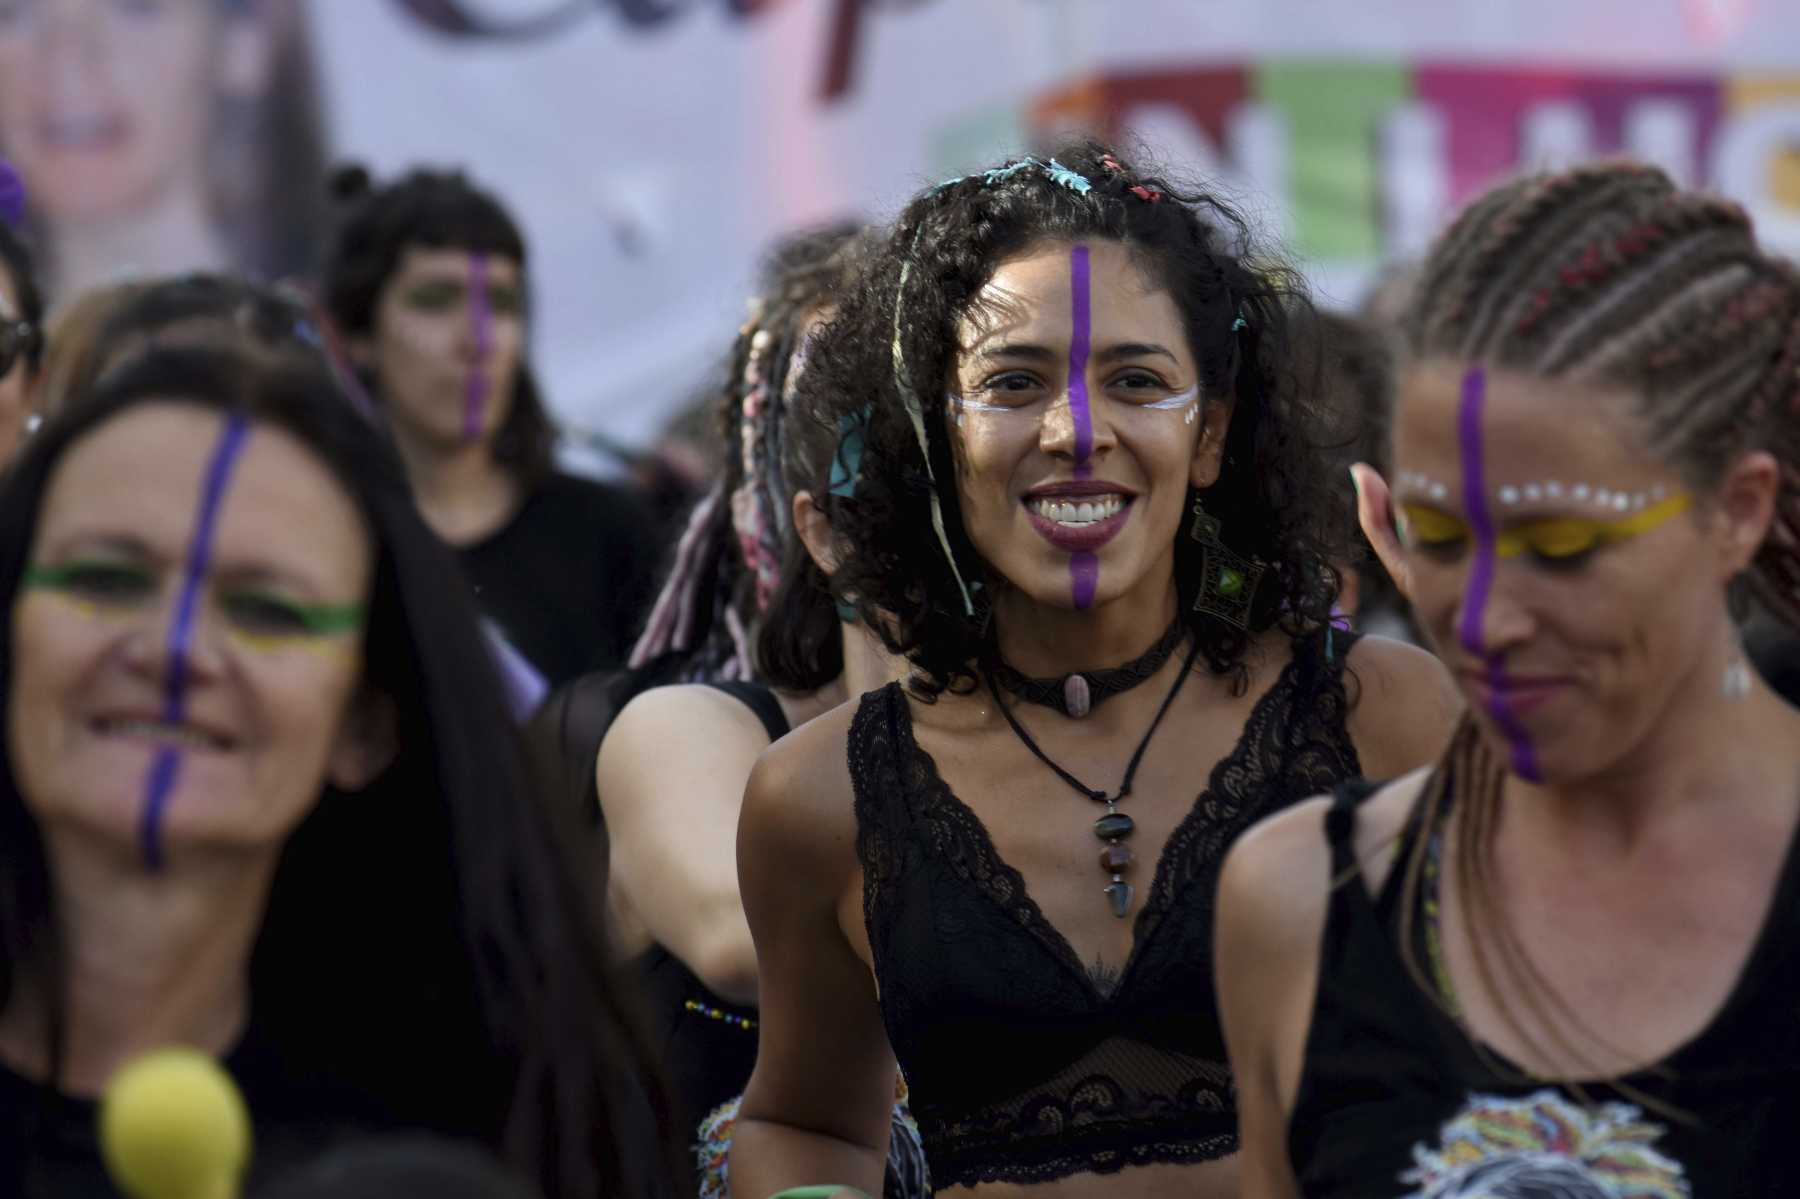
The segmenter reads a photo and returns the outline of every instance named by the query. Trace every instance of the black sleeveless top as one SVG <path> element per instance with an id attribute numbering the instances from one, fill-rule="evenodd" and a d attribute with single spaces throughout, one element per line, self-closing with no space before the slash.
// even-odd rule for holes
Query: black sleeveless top
<path id="1" fill-rule="evenodd" d="M 1394 869 L 1375 898 L 1362 881 L 1354 856 L 1355 807 L 1373 788 L 1341 787 L 1326 822 L 1335 878 L 1321 950 L 1318 991 L 1287 1143 L 1295 1171 L 1307 1199 L 1458 1199 L 1479 1196 L 1495 1199 L 1763 1199 L 1800 1194 L 1800 983 L 1800 871 L 1792 845 L 1765 926 L 1736 986 L 1710 1025 L 1660 1065 L 1609 1085 L 1562 1087 L 1527 1079 L 1490 1051 L 1478 1052 L 1460 1026 L 1414 981 L 1398 950 L 1404 871 Z M 1416 835 L 1417 818 L 1401 841 L 1399 863 Z"/>
<path id="2" fill-rule="evenodd" d="M 951 792 L 914 739 L 908 701 L 897 683 L 863 697 L 848 737 L 867 923 L 886 1030 L 906 1079 L 935 1187 L 998 1181 L 1030 1183 L 1151 1163 L 1191 1163 L 1225 1157 L 1238 1147 L 1232 1087 L 1215 1006 L 1211 963 L 1215 882 L 1228 845 L 1252 822 L 1360 772 L 1346 729 L 1342 662 L 1355 638 L 1340 632 L 1296 641 L 1292 660 L 1255 706 L 1235 749 L 1218 764 L 1162 854 L 1136 922 L 1134 948 L 1115 989 L 1103 995 L 1067 941 L 1041 916 L 1020 874 L 999 858 L 979 817 Z M 1045 794 L 1067 795 L 1046 770 Z"/>
<path id="3" fill-rule="evenodd" d="M 635 970 L 650 1011 L 652 1035 L 672 1091 L 677 1126 L 691 1139 L 702 1119 L 717 1106 L 742 1094 L 755 1062 L 757 1042 L 757 1009 L 732 1003 L 714 994 L 685 964 L 657 943 L 637 958 Z M 745 704 L 761 720 L 773 743 L 789 731 L 788 722 L 772 690 L 744 680 L 707 683 Z"/>

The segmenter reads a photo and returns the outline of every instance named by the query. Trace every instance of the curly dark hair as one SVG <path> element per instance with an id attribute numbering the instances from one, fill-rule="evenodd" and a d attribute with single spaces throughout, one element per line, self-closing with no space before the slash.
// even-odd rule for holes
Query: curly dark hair
<path id="1" fill-rule="evenodd" d="M 1179 601 L 1210 670 L 1247 687 L 1245 657 L 1253 635 L 1278 624 L 1297 637 L 1328 621 L 1350 526 L 1350 504 L 1330 472 L 1324 417 L 1315 411 L 1317 389 L 1304 386 L 1299 364 L 1316 367 L 1318 354 L 1292 355 L 1292 314 L 1311 308 L 1296 274 L 1271 259 L 1253 255 L 1249 225 L 1223 198 L 1123 166 L 1107 147 L 1087 140 L 1058 148 L 1052 160 L 1022 159 L 924 191 L 906 207 L 822 338 L 801 387 L 819 398 L 801 406 L 839 422 L 868 414 L 860 481 L 853 497 L 831 497 L 827 515 L 842 545 L 831 587 L 916 668 L 912 686 L 923 697 L 970 689 L 999 660 L 984 597 L 1004 581 L 982 559 L 963 528 L 945 416 L 944 382 L 956 362 L 957 326 L 1002 261 L 1042 243 L 1109 240 L 1129 246 L 1147 276 L 1169 291 L 1184 320 L 1205 398 L 1235 398 L 1221 477 L 1203 495 L 1206 511 L 1220 520 L 1228 547 L 1268 568 L 1252 603 L 1248 630 L 1192 609 L 1201 589 L 1201 546 L 1182 529 L 1174 563 Z M 932 526 L 930 476 L 935 476 L 948 539 L 964 578 L 983 583 L 970 614 Z M 922 404 L 930 455 L 930 474 L 904 406 L 897 373 L 902 362 L 906 385 Z"/>

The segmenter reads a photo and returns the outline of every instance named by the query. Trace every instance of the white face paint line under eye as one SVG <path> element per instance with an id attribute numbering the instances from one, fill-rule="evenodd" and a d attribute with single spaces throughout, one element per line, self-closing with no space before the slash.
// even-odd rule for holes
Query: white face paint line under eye
<path id="1" fill-rule="evenodd" d="M 955 423 L 959 427 L 963 425 L 965 413 L 994 414 L 1016 413 L 1025 411 L 1034 406 L 1029 404 L 1015 405 L 994 404 L 958 395 L 954 393 L 946 393 L 946 402 Z"/>
<path id="2" fill-rule="evenodd" d="M 1199 388 L 1197 384 L 1183 391 L 1162 400 L 1141 404 L 1142 408 L 1156 410 L 1184 410 L 1184 424 L 1192 424 L 1197 417 L 1199 409 Z"/>

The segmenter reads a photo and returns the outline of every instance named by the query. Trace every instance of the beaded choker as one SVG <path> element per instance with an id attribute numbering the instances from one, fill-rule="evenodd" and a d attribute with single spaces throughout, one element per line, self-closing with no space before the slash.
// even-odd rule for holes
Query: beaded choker
<path id="1" fill-rule="evenodd" d="M 1078 672 L 1054 679 L 1029 678 L 1002 661 L 989 673 L 990 679 L 1020 700 L 1049 707 L 1070 718 L 1084 717 L 1107 698 L 1128 690 L 1153 677 L 1168 661 L 1185 636 L 1186 627 L 1178 615 L 1159 640 L 1139 657 L 1118 667 L 1103 670 Z"/>

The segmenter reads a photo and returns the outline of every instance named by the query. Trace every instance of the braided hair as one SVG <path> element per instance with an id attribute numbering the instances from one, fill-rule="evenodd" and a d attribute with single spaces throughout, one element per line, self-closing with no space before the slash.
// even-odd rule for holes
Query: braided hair
<path id="1" fill-rule="evenodd" d="M 726 449 L 724 472 L 694 509 L 677 546 L 670 572 L 628 664 L 646 683 L 759 678 L 782 689 L 810 692 L 843 672 L 838 620 L 826 583 L 792 527 L 791 501 L 798 490 L 819 492 L 836 445 L 828 426 L 792 406 L 789 393 L 808 362 L 805 328 L 821 309 L 834 303 L 854 265 L 861 227 L 842 224 L 792 237 L 777 245 L 765 266 L 763 287 L 732 348 L 726 381 L 718 396 L 718 430 Z"/>
<path id="2" fill-rule="evenodd" d="M 1201 590 L 1203 548 L 1182 528 L 1175 543 L 1175 579 L 1180 607 L 1211 670 L 1247 687 L 1246 656 L 1255 635 L 1278 624 L 1295 637 L 1326 624 L 1339 585 L 1334 564 L 1347 556 L 1350 504 L 1330 472 L 1320 390 L 1299 378 L 1320 356 L 1292 352 L 1311 329 L 1290 319 L 1309 306 L 1296 275 L 1256 252 L 1247 221 L 1217 195 L 1132 169 L 1102 144 L 1086 141 L 1059 147 L 1051 159 L 1025 158 L 926 190 L 907 205 L 818 347 L 819 363 L 800 385 L 843 420 L 868 412 L 861 478 L 852 496 L 832 496 L 828 514 L 841 546 L 832 584 L 915 670 L 911 685 L 921 697 L 968 689 L 999 661 L 985 597 L 1000 582 L 962 528 L 943 399 L 957 351 L 957 327 L 1001 262 L 1035 244 L 1109 240 L 1129 247 L 1149 279 L 1169 292 L 1182 318 L 1207 402 L 1233 402 L 1220 479 L 1203 493 L 1206 512 L 1220 520 L 1226 547 L 1266 566 L 1244 628 L 1193 608 Z M 934 522 L 940 507 L 944 532 L 941 544 Z"/>
<path id="3" fill-rule="evenodd" d="M 1636 394 L 1651 445 L 1703 492 L 1714 486 L 1732 461 L 1748 450 L 1767 447 L 1781 463 L 1783 481 L 1774 522 L 1752 568 L 1752 583 L 1764 601 L 1788 626 L 1800 628 L 1800 278 L 1792 264 L 1761 252 L 1744 209 L 1716 196 L 1680 190 L 1654 166 L 1617 162 L 1522 178 L 1496 188 L 1467 209 L 1442 237 L 1422 269 L 1401 331 L 1407 356 L 1480 360 L 1544 378 L 1584 378 Z"/>
<path id="4" fill-rule="evenodd" d="M 1714 487 L 1732 462 L 1747 451 L 1769 448 L 1782 465 L 1775 519 L 1749 573 L 1770 610 L 1791 627 L 1800 627 L 1800 278 L 1791 264 L 1761 252 L 1743 209 L 1715 196 L 1680 190 L 1656 167 L 1619 162 L 1521 178 L 1493 189 L 1461 213 L 1424 262 L 1399 329 L 1405 357 L 1481 361 L 1537 377 L 1587 380 L 1634 395 L 1651 448 L 1702 492 Z M 1504 1002 L 1500 1014 L 1533 1050 L 1579 1063 L 1573 1077 L 1603 1076 L 1597 1049 L 1620 1056 L 1604 1030 L 1586 1025 L 1544 979 L 1507 925 L 1495 893 L 1490 854 L 1507 768 L 1467 717 L 1426 785 L 1404 870 L 1399 939 L 1414 979 L 1449 1010 L 1449 999 L 1415 948 L 1413 933 L 1432 844 L 1448 826 L 1444 855 L 1454 857 L 1457 894 L 1481 986 L 1498 998 L 1502 979 L 1512 984 L 1542 1036 Z M 1609 1082 L 1633 1101 L 1676 1120 L 1692 1119 L 1615 1078 Z"/>

